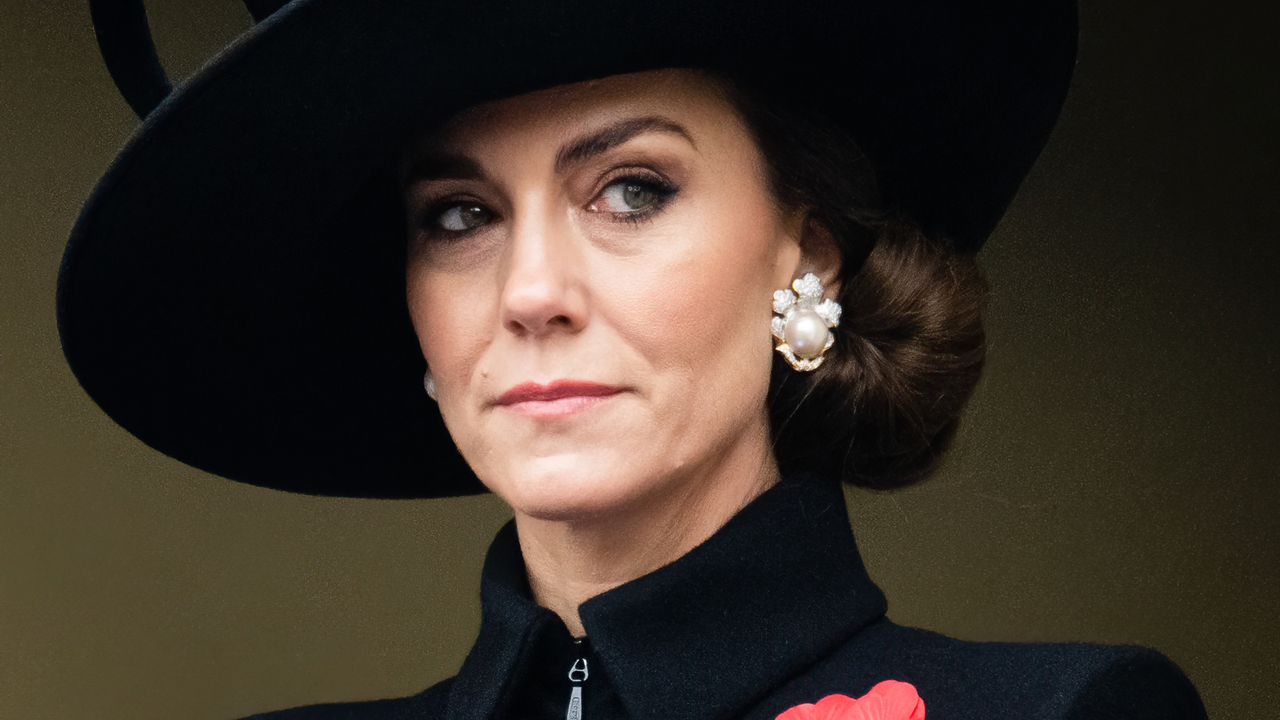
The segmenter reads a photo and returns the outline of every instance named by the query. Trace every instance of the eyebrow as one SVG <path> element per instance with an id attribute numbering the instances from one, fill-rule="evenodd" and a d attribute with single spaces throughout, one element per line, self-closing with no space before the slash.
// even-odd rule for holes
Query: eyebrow
<path id="1" fill-rule="evenodd" d="M 641 134 L 648 132 L 663 132 L 681 136 L 696 148 L 693 138 L 681 125 L 664 117 L 656 116 L 648 116 L 618 121 L 605 127 L 600 130 L 571 142 L 557 153 L 555 164 L 555 171 L 560 174 L 568 165 L 590 159 L 624 143 Z"/>
<path id="2" fill-rule="evenodd" d="M 448 154 L 428 154 L 411 162 L 404 174 L 403 184 L 406 188 L 416 182 L 451 179 L 458 180 L 484 180 L 486 176 L 480 165 L 473 159 L 464 155 Z"/>
<path id="3" fill-rule="evenodd" d="M 639 135 L 649 132 L 659 132 L 677 135 L 683 138 L 696 148 L 694 140 L 685 128 L 672 120 L 659 116 L 646 116 L 618 121 L 586 136 L 577 139 L 564 146 L 557 153 L 554 167 L 557 174 L 563 172 L 568 166 L 597 156 L 623 144 Z M 481 165 L 467 155 L 431 153 L 411 161 L 403 174 L 403 186 L 407 187 L 415 182 L 439 180 L 483 180 L 487 177 Z"/>

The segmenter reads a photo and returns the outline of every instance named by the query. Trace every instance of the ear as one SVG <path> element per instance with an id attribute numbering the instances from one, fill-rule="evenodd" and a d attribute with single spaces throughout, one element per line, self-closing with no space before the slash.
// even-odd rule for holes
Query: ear
<path id="1" fill-rule="evenodd" d="M 800 230 L 800 255 L 792 278 L 801 278 L 807 273 L 812 273 L 818 276 L 824 288 L 826 297 L 834 298 L 840 290 L 839 281 L 842 259 L 840 251 L 828 229 L 810 213 L 805 211 Z"/>

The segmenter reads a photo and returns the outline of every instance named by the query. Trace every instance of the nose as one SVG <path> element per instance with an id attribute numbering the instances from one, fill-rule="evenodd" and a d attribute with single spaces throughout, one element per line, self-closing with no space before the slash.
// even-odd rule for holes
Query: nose
<path id="1" fill-rule="evenodd" d="M 539 337 L 559 333 L 576 333 L 585 326 L 587 311 L 582 254 L 567 218 L 551 211 L 517 213 L 512 226 L 512 236 L 508 245 L 507 272 L 502 287 L 502 319 L 504 327 L 518 337 Z"/>

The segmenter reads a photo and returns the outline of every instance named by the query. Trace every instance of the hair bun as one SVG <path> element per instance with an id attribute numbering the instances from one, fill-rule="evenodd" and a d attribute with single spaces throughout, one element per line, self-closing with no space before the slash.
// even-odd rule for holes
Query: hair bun
<path id="1" fill-rule="evenodd" d="M 925 479 L 935 468 L 958 429 L 960 415 L 980 376 L 986 350 L 982 319 L 988 288 L 973 254 L 955 252 L 948 243 L 929 238 L 910 224 L 894 219 L 883 224 L 874 250 L 860 269 L 842 282 L 838 300 L 845 309 L 829 359 L 813 375 L 799 375 L 777 363 L 771 388 L 770 407 L 777 456 L 782 467 L 807 467 L 837 476 L 853 485 L 882 489 L 902 487 Z"/>

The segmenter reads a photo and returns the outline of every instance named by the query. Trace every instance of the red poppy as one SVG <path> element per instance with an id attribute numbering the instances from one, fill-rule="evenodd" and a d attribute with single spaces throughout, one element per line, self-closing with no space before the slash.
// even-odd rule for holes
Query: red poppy
<path id="1" fill-rule="evenodd" d="M 909 683 L 892 680 L 886 680 L 877 684 L 865 695 L 856 699 L 843 695 L 834 694 L 820 699 L 817 703 L 797 705 L 781 713 L 775 720 L 924 720 L 925 714 L 924 702 L 920 699 L 914 686 Z"/>

